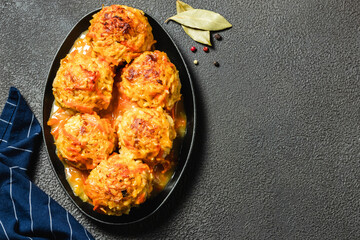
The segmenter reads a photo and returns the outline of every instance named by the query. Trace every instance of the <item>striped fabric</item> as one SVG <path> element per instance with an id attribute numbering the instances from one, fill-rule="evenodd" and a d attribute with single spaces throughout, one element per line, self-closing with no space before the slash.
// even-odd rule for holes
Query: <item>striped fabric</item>
<path id="1" fill-rule="evenodd" d="M 94 239 L 88 231 L 82 226 L 64 209 L 30 181 L 28 175 L 28 169 L 31 164 L 32 156 L 38 152 L 41 139 L 41 127 L 18 90 L 12 87 L 10 90 L 8 99 L 0 118 L 0 239 L 14 239 L 18 240 L 25 239 L 86 239 L 84 240 Z"/>

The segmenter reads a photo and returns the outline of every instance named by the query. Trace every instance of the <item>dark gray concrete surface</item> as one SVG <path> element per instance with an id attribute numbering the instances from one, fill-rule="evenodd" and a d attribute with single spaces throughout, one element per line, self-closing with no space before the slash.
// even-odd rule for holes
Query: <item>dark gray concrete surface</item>
<path id="1" fill-rule="evenodd" d="M 214 10 L 220 13 L 233 24 L 233 28 L 222 32 L 223 41 L 215 42 L 209 53 L 205 53 L 185 34 L 180 26 L 172 22 L 168 24 L 162 23 L 170 16 L 175 15 L 175 1 L 164 0 L 150 1 L 141 0 L 125 1 L 80 1 L 0 0 L 0 107 L 3 107 L 10 86 L 18 87 L 40 120 L 43 90 L 49 68 L 57 50 L 67 34 L 82 16 L 104 4 L 121 3 L 142 9 L 161 23 L 174 39 L 183 54 L 192 74 L 198 101 L 198 132 L 196 146 L 188 171 L 168 203 L 157 215 L 145 222 L 128 227 L 106 226 L 94 222 L 82 214 L 67 196 L 52 171 L 43 145 L 33 167 L 33 179 L 36 184 L 68 210 L 98 239 L 142 238 L 197 239 L 358 239 L 360 235 L 360 141 L 359 109 L 360 95 L 359 69 L 360 59 L 360 1 L 316 0 L 310 1 L 282 0 L 263 1 L 243 0 L 203 1 L 187 0 L 193 7 Z M 200 50 L 195 54 L 188 49 L 193 45 Z M 218 69 L 211 64 L 215 60 L 221 64 Z M 200 63 L 196 67 L 192 62 L 197 58 Z"/>

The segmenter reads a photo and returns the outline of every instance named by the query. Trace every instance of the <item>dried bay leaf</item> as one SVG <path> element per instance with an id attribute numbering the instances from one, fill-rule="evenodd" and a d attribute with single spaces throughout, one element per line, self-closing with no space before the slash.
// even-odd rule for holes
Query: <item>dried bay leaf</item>
<path id="1" fill-rule="evenodd" d="M 192 28 L 211 31 L 217 31 L 232 27 L 232 26 L 224 17 L 219 14 L 212 11 L 200 9 L 193 9 L 183 12 L 177 14 L 177 15 L 173 16 L 166 20 L 166 22 L 170 20 L 176 21 L 177 22 L 185 26 Z"/>
<path id="2" fill-rule="evenodd" d="M 210 33 L 210 31 L 203 30 L 190 28 L 182 25 L 183 28 L 186 34 L 190 36 L 194 41 L 211 46 Z M 193 8 L 189 5 L 181 1 L 177 0 L 176 4 L 177 12 L 177 13 L 181 13 L 189 10 L 193 10 Z"/>
<path id="3" fill-rule="evenodd" d="M 197 42 L 211 46 L 212 46 L 210 39 L 210 31 L 195 29 L 184 26 L 183 27 L 184 31 L 195 41 Z"/>
<path id="4" fill-rule="evenodd" d="M 193 10 L 194 8 L 193 9 L 190 5 L 183 2 L 179 0 L 177 0 L 176 4 L 177 12 L 178 13 L 184 12 L 189 10 Z"/>

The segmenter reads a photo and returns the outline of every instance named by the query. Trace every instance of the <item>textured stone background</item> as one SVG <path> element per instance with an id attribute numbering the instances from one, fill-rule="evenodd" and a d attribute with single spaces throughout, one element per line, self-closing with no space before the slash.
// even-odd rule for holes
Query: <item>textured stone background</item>
<path id="1" fill-rule="evenodd" d="M 200 50 L 195 55 L 188 49 L 193 45 L 202 48 L 184 33 L 180 26 L 174 23 L 164 24 L 165 19 L 175 13 L 175 1 L 164 0 L 150 1 L 141 0 L 125 1 L 82 1 L 0 0 L 0 7 L 0 107 L 3 107 L 10 86 L 18 87 L 40 120 L 43 89 L 51 63 L 65 36 L 82 16 L 104 4 L 121 3 L 142 9 L 159 21 L 174 39 L 181 50 L 191 71 L 197 93 L 199 122 L 196 146 L 188 171 L 168 203 L 160 212 L 148 221 L 129 227 L 116 227 L 100 225 L 85 217 L 68 198 L 52 171 L 43 145 L 33 169 L 33 179 L 36 184 L 68 210 L 98 239 L 162 238 L 179 239 L 189 238 L 206 239 L 358 239 L 360 235 L 359 144 L 360 128 L 359 121 L 360 1 L 316 0 L 311 1 L 281 0 L 262 1 L 242 0 L 203 1 L 187 0 L 194 7 L 215 10 L 224 16 L 233 24 L 233 28 L 222 32 L 223 41 L 219 42 L 206 54 Z M 215 59 L 222 65 L 217 69 L 211 64 Z M 197 66 L 191 64 L 195 58 L 201 63 Z"/>

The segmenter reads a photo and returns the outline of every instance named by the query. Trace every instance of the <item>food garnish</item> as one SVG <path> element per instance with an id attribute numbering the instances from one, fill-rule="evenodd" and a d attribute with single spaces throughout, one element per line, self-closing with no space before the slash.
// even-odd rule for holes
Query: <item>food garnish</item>
<path id="1" fill-rule="evenodd" d="M 176 22 L 182 25 L 185 32 L 194 40 L 201 43 L 211 46 L 210 35 L 210 31 L 217 31 L 227 29 L 233 26 L 222 16 L 218 13 L 211 11 L 203 9 L 194 9 L 189 5 L 185 3 L 178 0 L 176 4 L 177 4 L 177 14 L 167 19 L 166 22 L 171 20 Z"/>
<path id="2" fill-rule="evenodd" d="M 223 40 L 222 39 L 221 35 L 217 33 L 217 34 L 214 35 L 215 39 L 219 41 Z"/>
<path id="3" fill-rule="evenodd" d="M 211 46 L 210 35 L 210 31 L 197 29 L 187 27 L 183 25 L 182 26 L 182 27 L 187 34 L 194 40 L 197 42 Z M 183 2 L 178 0 L 176 3 L 177 12 L 178 14 L 193 9 L 191 6 Z"/>

